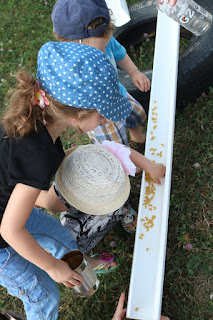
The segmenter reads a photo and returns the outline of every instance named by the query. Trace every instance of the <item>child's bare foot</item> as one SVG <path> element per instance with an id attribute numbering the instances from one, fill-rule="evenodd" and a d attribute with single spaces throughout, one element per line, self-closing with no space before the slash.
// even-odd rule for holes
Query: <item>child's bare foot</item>
<path id="1" fill-rule="evenodd" d="M 137 213 L 133 208 L 129 208 L 126 212 L 122 220 L 121 221 L 122 225 L 125 230 L 126 231 L 131 234 L 135 233 L 137 224 Z"/>
<path id="2" fill-rule="evenodd" d="M 113 255 L 106 253 L 101 253 L 100 255 L 98 254 L 91 256 L 87 255 L 87 254 L 85 255 L 88 261 L 94 270 L 107 270 L 113 268 L 115 268 L 117 265 L 117 263 Z"/>
<path id="3" fill-rule="evenodd" d="M 161 316 L 160 320 L 169 320 L 171 319 L 166 316 Z"/>

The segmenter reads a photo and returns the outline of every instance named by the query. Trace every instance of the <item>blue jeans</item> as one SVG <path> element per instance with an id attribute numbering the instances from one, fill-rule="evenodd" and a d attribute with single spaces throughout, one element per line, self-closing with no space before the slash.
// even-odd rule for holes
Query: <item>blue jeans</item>
<path id="1" fill-rule="evenodd" d="M 25 259 L 21 256 L 10 246 L 0 250 L 0 285 L 8 289 L 8 293 L 19 298 L 23 301 L 26 314 L 28 320 L 55 320 L 58 316 L 58 312 L 60 296 L 56 283 L 47 273 Z M 52 255 L 58 259 L 61 259 L 64 254 L 72 250 L 77 249 L 77 244 L 73 239 L 69 229 L 61 225 L 57 219 L 45 213 L 41 209 L 34 208 L 27 222 L 26 227 L 27 229 L 42 247 L 49 250 Z"/>

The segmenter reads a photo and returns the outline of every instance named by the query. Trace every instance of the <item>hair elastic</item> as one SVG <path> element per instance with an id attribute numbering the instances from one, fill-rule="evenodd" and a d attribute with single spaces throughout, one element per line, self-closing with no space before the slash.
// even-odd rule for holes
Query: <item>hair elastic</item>
<path id="1" fill-rule="evenodd" d="M 45 92 L 44 91 L 40 89 L 40 86 L 38 81 L 36 81 L 37 85 L 37 88 L 35 90 L 35 96 L 34 100 L 33 105 L 39 105 L 40 108 L 43 109 L 45 108 L 45 106 L 50 104 L 48 100 L 45 96 Z"/>

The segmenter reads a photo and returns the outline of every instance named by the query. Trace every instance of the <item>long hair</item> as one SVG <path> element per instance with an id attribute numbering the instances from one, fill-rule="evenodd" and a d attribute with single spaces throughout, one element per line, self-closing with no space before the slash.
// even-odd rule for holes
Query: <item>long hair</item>
<path id="1" fill-rule="evenodd" d="M 47 126 L 52 124 L 57 119 L 61 120 L 70 117 L 79 116 L 79 120 L 82 120 L 98 111 L 94 109 L 90 110 L 71 107 L 58 102 L 52 98 L 46 93 L 46 96 L 50 104 L 43 109 L 41 109 L 39 105 L 34 105 L 35 96 L 35 92 L 38 87 L 35 79 L 27 70 L 23 69 L 12 76 L 16 81 L 15 87 L 10 89 L 8 93 L 9 98 L 7 106 L 3 114 L 2 121 L 2 125 L 6 133 L 7 137 L 12 137 L 16 138 L 25 136 L 36 130 L 37 133 L 39 121 Z"/>

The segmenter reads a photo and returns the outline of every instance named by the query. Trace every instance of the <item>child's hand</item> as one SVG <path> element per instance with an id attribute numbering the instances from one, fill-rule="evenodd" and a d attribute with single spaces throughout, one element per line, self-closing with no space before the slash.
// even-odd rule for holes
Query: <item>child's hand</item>
<path id="1" fill-rule="evenodd" d="M 149 173 L 154 182 L 158 183 L 160 185 L 161 183 L 159 179 L 164 177 L 165 176 L 165 172 L 166 168 L 162 163 L 156 163 L 158 164 L 153 163 L 153 165 Z"/>
<path id="2" fill-rule="evenodd" d="M 145 91 L 146 93 L 149 89 L 150 91 L 150 81 L 146 76 L 146 75 L 142 73 L 138 70 L 136 70 L 136 72 L 135 70 L 131 76 L 131 78 L 136 87 L 140 90 L 144 92 Z"/>
<path id="3" fill-rule="evenodd" d="M 127 308 L 123 309 L 125 297 L 125 295 L 126 294 L 122 293 L 119 300 L 118 305 L 116 309 L 115 313 L 112 319 L 113 320 L 123 320 L 126 314 L 126 309 Z M 165 316 L 161 316 L 160 320 L 169 320 L 171 319 Z"/>
<path id="4" fill-rule="evenodd" d="M 126 294 L 122 293 L 119 300 L 115 313 L 112 319 L 113 320 L 123 320 L 125 316 L 126 312 L 126 309 L 123 309 L 125 297 L 125 295 Z"/>
<path id="5" fill-rule="evenodd" d="M 79 281 L 83 282 L 84 280 L 84 278 L 76 272 L 72 271 L 67 263 L 61 260 L 55 259 L 55 261 L 54 266 L 50 269 L 52 270 L 47 270 L 47 272 L 51 278 L 55 281 L 59 283 L 63 283 L 65 286 L 73 288 L 75 286 L 81 287 L 81 283 Z"/>

